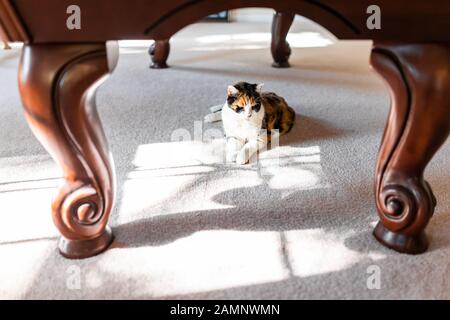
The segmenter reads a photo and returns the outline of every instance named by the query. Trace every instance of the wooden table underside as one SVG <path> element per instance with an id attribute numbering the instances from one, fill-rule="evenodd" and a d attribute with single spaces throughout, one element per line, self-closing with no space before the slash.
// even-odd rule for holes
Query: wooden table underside
<path id="1" fill-rule="evenodd" d="M 375 1 L 369 0 L 179 0 L 115 0 L 0 0 L 0 37 L 5 40 L 25 42 L 19 70 L 19 85 L 26 116 L 32 130 L 64 171 L 66 181 L 52 205 L 52 216 L 62 235 L 59 248 L 62 254 L 70 258 L 85 258 L 106 250 L 114 237 L 106 224 L 115 199 L 115 178 L 112 160 L 95 106 L 95 90 L 103 79 L 114 70 L 118 57 L 117 46 L 105 45 L 106 40 L 135 39 L 167 40 L 179 30 L 209 14 L 228 9 L 247 7 L 270 7 L 279 12 L 300 14 L 320 24 L 342 39 L 375 39 L 370 64 L 385 80 L 391 92 L 392 105 L 379 153 L 376 169 L 375 198 L 380 220 L 374 232 L 376 238 L 385 245 L 400 252 L 421 253 L 427 249 L 428 243 L 424 231 L 437 205 L 431 189 L 423 176 L 426 166 L 450 134 L 450 1 L 392 0 Z M 69 30 L 66 26 L 67 6 L 77 4 L 81 10 L 81 29 Z M 370 30 L 367 26 L 368 7 L 374 4 L 381 8 L 381 29 Z"/>

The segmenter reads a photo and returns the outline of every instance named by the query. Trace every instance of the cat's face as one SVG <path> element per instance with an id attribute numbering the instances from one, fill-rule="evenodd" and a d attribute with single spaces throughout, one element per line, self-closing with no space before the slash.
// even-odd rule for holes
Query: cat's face
<path id="1" fill-rule="evenodd" d="M 244 119 L 251 120 L 252 117 L 260 111 L 261 107 L 261 99 L 260 95 L 263 84 L 252 84 L 244 82 L 240 82 L 236 84 L 228 86 L 227 93 L 227 99 L 228 107 Z"/>

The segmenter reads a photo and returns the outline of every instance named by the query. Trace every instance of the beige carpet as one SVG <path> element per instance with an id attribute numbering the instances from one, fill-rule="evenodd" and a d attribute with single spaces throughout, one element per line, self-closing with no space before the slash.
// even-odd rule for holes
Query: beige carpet
<path id="1" fill-rule="evenodd" d="M 118 201 L 110 220 L 117 238 L 111 250 L 99 256 L 81 261 L 64 260 L 56 251 L 57 232 L 50 217 L 50 201 L 60 181 L 58 168 L 32 135 L 23 118 L 16 82 L 19 49 L 0 51 L 0 206 L 0 298 L 74 299 L 79 298 L 145 298 L 269 299 L 330 298 L 346 299 L 399 298 L 450 298 L 449 264 L 450 260 L 450 144 L 440 151 L 425 173 L 439 201 L 436 214 L 427 230 L 432 240 L 429 252 L 419 256 L 402 255 L 384 248 L 373 239 L 371 232 L 377 218 L 372 192 L 376 155 L 389 106 L 388 92 L 381 81 L 368 67 L 370 42 L 335 42 L 330 35 L 311 23 L 299 19 L 289 37 L 293 46 L 292 69 L 276 70 L 270 67 L 269 24 L 199 24 L 184 30 L 174 38 L 169 70 L 148 70 L 147 42 L 122 42 L 121 57 L 117 71 L 98 92 L 98 105 L 116 162 L 118 177 Z M 200 124 L 209 106 L 224 102 L 226 86 L 238 80 L 265 83 L 266 87 L 285 97 L 299 115 L 295 129 L 282 141 L 279 149 L 270 152 L 257 164 L 242 167 L 225 165 L 221 162 L 222 140 L 208 141 L 207 136 L 220 133 L 220 124 Z M 380 289 L 368 290 L 367 281 L 374 264 L 380 271 Z M 174 137 L 183 134 L 192 137 L 192 141 L 174 142 Z"/>

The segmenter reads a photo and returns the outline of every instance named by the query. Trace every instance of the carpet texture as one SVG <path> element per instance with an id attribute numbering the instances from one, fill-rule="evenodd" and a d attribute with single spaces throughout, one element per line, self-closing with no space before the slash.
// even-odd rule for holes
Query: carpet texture
<path id="1" fill-rule="evenodd" d="M 438 200 L 436 213 L 427 230 L 431 240 L 429 252 L 418 256 L 398 254 L 379 245 L 370 234 L 377 220 L 373 191 L 376 155 L 389 107 L 388 91 L 381 80 L 369 67 L 370 42 L 337 41 L 327 32 L 307 20 L 297 19 L 290 36 L 293 49 L 291 69 L 272 69 L 269 49 L 270 25 L 261 23 L 197 24 L 182 31 L 173 39 L 169 70 L 150 70 L 146 42 L 122 42 L 120 62 L 114 74 L 98 91 L 98 107 L 115 159 L 118 181 L 117 203 L 109 221 L 117 238 L 111 249 L 102 255 L 81 261 L 64 260 L 57 252 L 57 231 L 51 220 L 50 203 L 61 181 L 59 169 L 33 136 L 23 118 L 16 80 L 20 50 L 0 51 L 0 204 L 2 214 L 0 229 L 0 298 L 77 299 L 103 298 L 182 299 L 301 299 L 450 298 L 449 264 L 450 260 L 450 147 L 447 142 L 425 172 Z M 240 80 L 265 83 L 265 88 L 283 96 L 298 114 L 294 130 L 280 141 L 280 147 L 262 154 L 259 162 L 245 166 L 227 165 L 222 162 L 223 141 L 220 123 L 202 124 L 209 107 L 224 102 L 227 85 Z M 373 270 L 380 272 L 380 289 L 369 289 L 367 285 Z"/>

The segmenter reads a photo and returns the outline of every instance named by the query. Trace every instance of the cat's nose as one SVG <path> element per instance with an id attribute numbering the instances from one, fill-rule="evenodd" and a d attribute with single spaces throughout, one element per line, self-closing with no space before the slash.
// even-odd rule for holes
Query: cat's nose
<path id="1" fill-rule="evenodd" d="M 246 115 L 247 117 L 248 118 L 249 118 L 253 115 L 250 113 Z"/>

